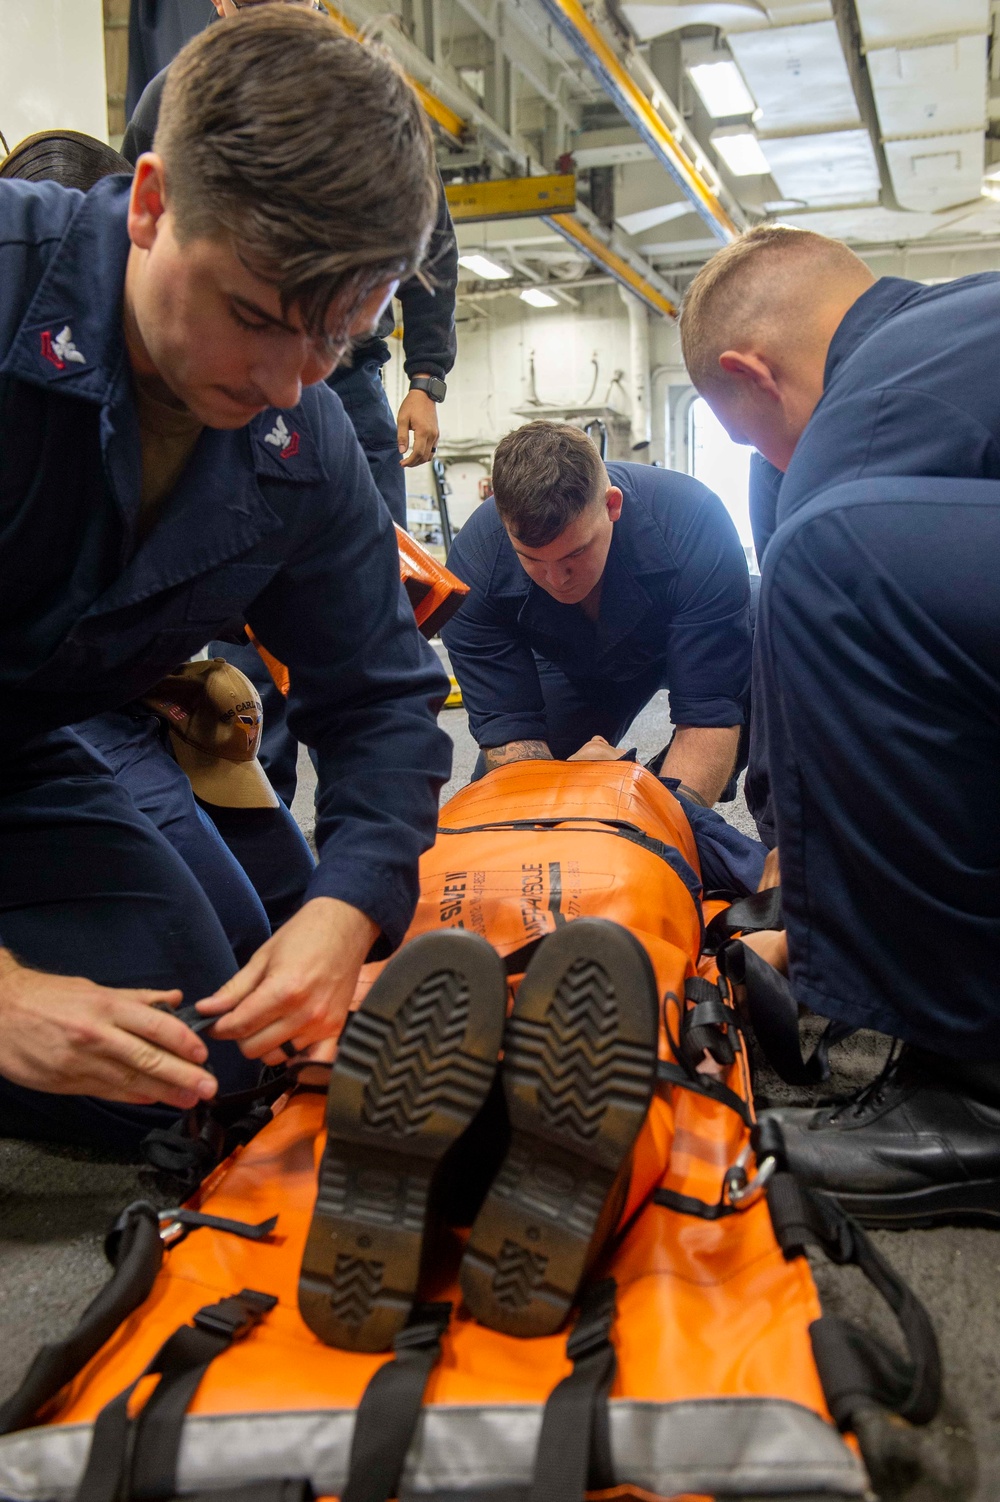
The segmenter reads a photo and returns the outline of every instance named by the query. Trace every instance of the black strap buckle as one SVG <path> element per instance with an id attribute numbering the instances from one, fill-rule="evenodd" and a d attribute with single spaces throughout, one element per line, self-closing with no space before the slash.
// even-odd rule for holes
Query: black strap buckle
<path id="1" fill-rule="evenodd" d="M 393 1339 L 393 1350 L 398 1353 L 409 1350 L 430 1350 L 438 1345 L 450 1322 L 452 1307 L 451 1302 L 428 1302 L 414 1305 L 408 1322 Z"/>
<path id="2" fill-rule="evenodd" d="M 277 1297 L 251 1290 L 245 1289 L 213 1305 L 208 1306 L 196 1312 L 193 1318 L 193 1326 L 206 1332 L 222 1336 L 231 1342 L 243 1338 L 278 1302 Z"/>
<path id="3" fill-rule="evenodd" d="M 593 1354 L 607 1346 L 615 1314 L 617 1286 L 614 1279 L 609 1278 L 601 1281 L 588 1290 L 582 1302 L 579 1317 L 567 1340 L 566 1349 L 567 1357 L 575 1364 L 586 1356 Z"/>

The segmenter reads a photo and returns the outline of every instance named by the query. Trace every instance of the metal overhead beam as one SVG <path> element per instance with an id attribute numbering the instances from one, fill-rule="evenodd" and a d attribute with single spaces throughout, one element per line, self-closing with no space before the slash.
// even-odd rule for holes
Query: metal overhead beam
<path id="1" fill-rule="evenodd" d="M 579 204 L 575 214 L 564 213 L 539 216 L 553 231 L 663 316 L 676 317 L 679 305 L 679 296 L 640 255 L 608 242 L 610 238 L 590 212 Z M 478 126 L 524 170 L 531 171 L 527 155 L 498 123 L 464 96 L 444 79 L 433 63 L 402 32 L 390 32 L 392 49 L 408 69 L 407 76 L 429 114 L 457 141 L 470 122 Z M 321 0 L 332 20 L 347 34 L 358 40 L 360 29 L 332 0 Z M 356 0 L 347 0 L 357 14 L 362 10 Z"/>
<path id="2" fill-rule="evenodd" d="M 417 79 L 408 74 L 407 79 L 428 115 L 454 140 L 460 143 L 467 129 L 467 121 L 458 113 Z M 359 30 L 331 0 L 322 0 L 323 5 L 331 19 L 340 30 L 355 40 L 361 40 Z"/>
<path id="3" fill-rule="evenodd" d="M 634 294 L 661 316 L 676 318 L 679 311 L 680 297 L 652 268 L 641 270 L 615 248 L 604 240 L 577 215 L 558 214 L 545 217 L 545 222 L 565 240 L 586 255 L 603 270 L 608 272 L 622 286 Z"/>
<path id="4" fill-rule="evenodd" d="M 448 185 L 445 191 L 453 221 L 457 223 L 478 222 L 535 216 L 570 211 L 576 207 L 576 179 L 574 173 L 509 179 L 497 179 Z"/>
<path id="5" fill-rule="evenodd" d="M 591 69 L 617 107 L 673 178 L 720 242 L 726 244 L 738 236 L 739 229 L 710 185 L 646 95 L 619 60 L 612 48 L 588 16 L 579 0 L 539 0 L 562 34 Z"/>

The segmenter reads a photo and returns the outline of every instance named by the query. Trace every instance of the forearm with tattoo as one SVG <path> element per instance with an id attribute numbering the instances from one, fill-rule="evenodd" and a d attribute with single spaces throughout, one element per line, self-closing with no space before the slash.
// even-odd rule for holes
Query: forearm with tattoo
<path id="1" fill-rule="evenodd" d="M 487 772 L 491 771 L 498 767 L 525 760 L 553 760 L 552 754 L 546 743 L 540 740 L 517 740 L 498 747 L 482 748 Z"/>

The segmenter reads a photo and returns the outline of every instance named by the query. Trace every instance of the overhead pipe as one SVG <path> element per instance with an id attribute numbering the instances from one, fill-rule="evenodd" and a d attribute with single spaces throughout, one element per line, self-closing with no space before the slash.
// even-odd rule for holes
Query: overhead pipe
<path id="1" fill-rule="evenodd" d="M 668 172 L 719 241 L 725 245 L 736 238 L 740 231 L 710 185 L 589 17 L 579 0 L 541 0 L 542 5 L 564 37 L 590 69 L 614 103 Z"/>
<path id="2" fill-rule="evenodd" d="M 638 452 L 643 451 L 643 457 L 648 459 L 651 440 L 651 379 L 648 305 L 629 290 L 619 284 L 619 293 L 628 313 L 630 345 L 630 393 L 632 450 Z"/>

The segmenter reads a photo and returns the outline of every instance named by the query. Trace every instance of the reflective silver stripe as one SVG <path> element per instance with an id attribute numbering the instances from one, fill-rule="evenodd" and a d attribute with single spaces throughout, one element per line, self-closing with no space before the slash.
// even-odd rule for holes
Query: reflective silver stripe
<path id="1" fill-rule="evenodd" d="M 611 1432 L 617 1482 L 668 1497 L 679 1492 L 770 1497 L 809 1493 L 831 1498 L 863 1498 L 869 1490 L 864 1470 L 834 1429 L 811 1410 L 786 1401 L 762 1398 L 719 1398 L 667 1404 L 614 1399 L 611 1404 Z M 184 1492 L 238 1485 L 247 1481 L 308 1475 L 318 1496 L 341 1494 L 355 1411 L 320 1411 L 191 1417 L 186 1423 L 179 1470 L 180 1487 Z M 405 1475 L 406 1493 L 429 1496 L 443 1491 L 524 1486 L 531 1478 L 543 1410 L 538 1405 L 436 1406 L 423 1413 Z M 82 1475 L 90 1442 L 90 1424 L 37 1428 L 0 1439 L 0 1497 L 16 1502 L 70 1502 Z"/>

